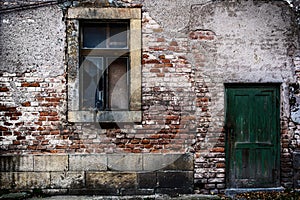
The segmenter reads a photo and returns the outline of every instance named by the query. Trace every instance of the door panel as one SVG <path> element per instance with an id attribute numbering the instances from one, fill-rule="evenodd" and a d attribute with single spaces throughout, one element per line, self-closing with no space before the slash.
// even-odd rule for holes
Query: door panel
<path id="1" fill-rule="evenodd" d="M 228 187 L 238 188 L 241 187 L 272 187 L 278 185 L 279 181 L 278 179 L 279 159 L 279 110 L 278 106 L 279 100 L 279 87 L 275 85 L 271 86 L 254 85 L 250 86 L 231 86 L 226 86 L 226 104 L 226 116 L 227 166 L 227 181 Z"/>

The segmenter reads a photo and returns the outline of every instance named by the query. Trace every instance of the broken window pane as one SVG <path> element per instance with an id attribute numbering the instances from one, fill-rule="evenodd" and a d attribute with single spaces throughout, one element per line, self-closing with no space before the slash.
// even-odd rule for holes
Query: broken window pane
<path id="1" fill-rule="evenodd" d="M 98 94 L 103 92 L 103 87 L 100 83 L 103 70 L 103 58 L 99 57 L 95 57 L 85 56 L 81 66 L 80 72 L 81 74 L 81 90 L 82 106 L 81 104 L 82 110 L 93 110 L 98 106 L 100 106 L 98 101 L 103 101 L 101 94 Z M 101 99 L 98 98 L 101 97 Z M 101 92 L 98 91 L 100 90 Z"/>

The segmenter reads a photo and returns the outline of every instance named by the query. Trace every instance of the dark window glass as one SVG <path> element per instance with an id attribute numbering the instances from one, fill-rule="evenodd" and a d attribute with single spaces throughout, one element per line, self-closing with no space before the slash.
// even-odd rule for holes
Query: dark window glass
<path id="1" fill-rule="evenodd" d="M 106 46 L 106 26 L 100 26 L 96 24 L 88 24 L 83 27 L 83 48 L 105 48 Z M 104 24 L 103 24 L 101 25 L 106 25 Z"/>
<path id="2" fill-rule="evenodd" d="M 110 35 L 109 33 L 110 38 L 109 47 L 112 48 L 126 48 L 127 46 L 127 24 L 121 23 L 117 23 L 119 24 L 110 24 Z"/>
<path id="3" fill-rule="evenodd" d="M 128 24 L 126 23 L 91 23 L 87 24 L 84 24 L 83 29 L 83 48 L 127 48 L 128 46 Z"/>

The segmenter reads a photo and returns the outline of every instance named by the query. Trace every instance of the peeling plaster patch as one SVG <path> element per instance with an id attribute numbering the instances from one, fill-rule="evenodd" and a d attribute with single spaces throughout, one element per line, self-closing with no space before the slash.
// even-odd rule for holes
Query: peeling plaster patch
<path id="1" fill-rule="evenodd" d="M 143 4 L 146 10 L 151 11 L 151 17 L 164 29 L 164 33 L 169 35 L 170 36 L 174 37 L 176 35 L 180 34 L 181 31 L 186 29 L 189 23 L 191 10 L 190 10 L 192 5 L 197 4 L 204 4 L 211 1 L 207 0 L 174 0 L 170 1 L 152 0 L 144 0 Z M 183 6 L 177 6 L 179 5 L 185 5 Z"/>
<path id="2" fill-rule="evenodd" d="M 60 72 L 63 68 L 62 64 L 64 61 L 64 51 L 65 31 L 64 22 L 61 20 L 63 16 L 58 7 L 54 6 L 48 6 L 39 8 L 21 11 L 6 13 L 1 14 L 0 45 L 0 71 L 11 73 L 23 73 L 37 68 L 37 66 L 44 68 L 48 71 L 47 66 L 51 66 L 51 73 L 61 74 Z M 41 73 L 42 76 L 45 73 Z"/>

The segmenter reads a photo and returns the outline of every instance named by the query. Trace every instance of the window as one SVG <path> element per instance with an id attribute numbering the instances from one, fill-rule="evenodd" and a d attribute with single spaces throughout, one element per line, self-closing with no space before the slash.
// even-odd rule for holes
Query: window
<path id="1" fill-rule="evenodd" d="M 141 122 L 141 8 L 88 8 L 74 7 L 68 9 L 67 17 L 67 43 L 68 87 L 68 121 L 73 122 Z"/>
<path id="2" fill-rule="evenodd" d="M 97 23 L 93 22 L 83 22 L 81 26 L 81 47 L 80 51 L 81 59 L 80 72 L 81 110 L 93 110 L 97 111 L 108 110 L 129 110 L 129 59 L 130 51 L 128 43 L 129 34 L 127 22 L 103 22 Z"/>

